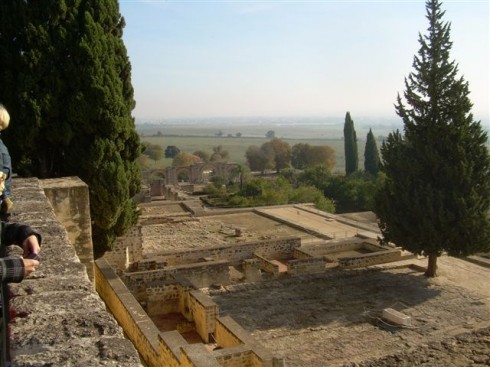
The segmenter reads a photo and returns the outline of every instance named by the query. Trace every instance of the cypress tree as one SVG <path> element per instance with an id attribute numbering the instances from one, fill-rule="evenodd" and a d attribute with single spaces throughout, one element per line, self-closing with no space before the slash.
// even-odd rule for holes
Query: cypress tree
<path id="1" fill-rule="evenodd" d="M 50 0 L 35 2 L 4 0 L 0 4 L 0 96 L 12 116 L 12 124 L 6 131 L 5 139 L 12 155 L 15 171 L 21 175 L 34 175 L 40 178 L 71 176 L 78 176 L 89 185 L 94 251 L 98 257 L 110 248 L 115 236 L 123 234 L 137 219 L 136 205 L 130 198 L 140 190 L 140 173 L 135 161 L 139 153 L 140 145 L 131 112 L 135 105 L 131 83 L 130 64 L 122 38 L 124 20 L 120 15 L 117 0 Z"/>
<path id="2" fill-rule="evenodd" d="M 416 254 L 428 256 L 427 276 L 437 276 L 437 258 L 444 252 L 452 256 L 465 256 L 482 251 L 488 251 L 490 244 L 490 220 L 488 214 L 490 203 L 490 156 L 486 146 L 487 136 L 479 122 L 475 122 L 471 112 L 472 104 L 469 98 L 469 86 L 463 77 L 458 77 L 458 66 L 450 58 L 451 43 L 450 38 L 450 24 L 442 21 L 444 13 L 438 0 L 428 0 L 426 4 L 427 18 L 429 22 L 428 35 L 419 37 L 420 49 L 413 63 L 414 70 L 405 81 L 404 102 L 399 95 L 395 106 L 397 114 L 403 119 L 404 135 L 397 131 L 389 135 L 381 149 L 384 170 L 386 178 L 376 197 L 376 213 L 379 217 L 383 240 L 392 242 Z"/>
<path id="3" fill-rule="evenodd" d="M 350 112 L 347 112 L 345 117 L 344 130 L 344 139 L 345 161 L 345 167 L 346 175 L 349 175 L 353 173 L 358 170 L 358 156 L 357 139 L 353 120 L 351 119 Z"/>
<path id="4" fill-rule="evenodd" d="M 366 142 L 364 155 L 365 159 L 364 164 L 365 171 L 370 173 L 375 176 L 376 176 L 379 170 L 379 155 L 377 146 L 376 141 L 373 134 L 371 128 L 367 134 L 367 138 Z"/>

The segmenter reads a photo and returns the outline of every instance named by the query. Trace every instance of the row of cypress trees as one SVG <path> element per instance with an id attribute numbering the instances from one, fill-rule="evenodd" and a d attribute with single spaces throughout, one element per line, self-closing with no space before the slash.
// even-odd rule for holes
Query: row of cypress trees
<path id="1" fill-rule="evenodd" d="M 357 171 L 359 167 L 358 160 L 358 155 L 357 138 L 354 123 L 349 112 L 346 113 L 344 128 L 344 139 L 345 161 L 345 170 L 347 176 Z M 364 156 L 365 157 L 364 164 L 365 171 L 368 172 L 374 176 L 376 176 L 379 170 L 380 160 L 376 141 L 372 130 L 370 129 L 367 135 Z"/>

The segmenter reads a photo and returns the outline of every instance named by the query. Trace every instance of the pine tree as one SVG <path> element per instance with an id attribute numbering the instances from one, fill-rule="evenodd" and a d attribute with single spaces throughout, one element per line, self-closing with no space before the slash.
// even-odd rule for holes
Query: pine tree
<path id="1" fill-rule="evenodd" d="M 140 145 L 131 112 L 135 105 L 130 73 L 130 64 L 122 38 L 124 20 L 120 15 L 117 0 L 50 0 L 35 2 L 4 0 L 0 4 L 0 97 L 11 114 L 12 122 L 4 136 L 12 156 L 15 171 L 21 175 L 34 175 L 41 178 L 77 175 L 89 185 L 94 251 L 98 257 L 108 249 L 116 236 L 121 234 L 137 220 L 136 206 L 130 198 L 140 190 L 140 173 L 135 161 L 139 153 Z"/>
<path id="2" fill-rule="evenodd" d="M 367 134 L 367 138 L 366 142 L 364 155 L 365 159 L 364 164 L 365 171 L 370 173 L 374 176 L 378 175 L 379 167 L 379 155 L 377 146 L 376 141 L 373 134 L 371 128 Z"/>
<path id="3" fill-rule="evenodd" d="M 458 68 L 454 61 L 450 61 L 450 24 L 442 21 L 444 13 L 438 0 L 427 0 L 426 5 L 429 27 L 427 36 L 419 36 L 420 49 L 413 63 L 414 70 L 405 81 L 404 101 L 398 96 L 396 107 L 397 114 L 403 119 L 404 135 L 397 131 L 389 135 L 381 149 L 384 170 L 386 178 L 376 197 L 376 210 L 384 240 L 392 242 L 414 253 L 428 256 L 427 276 L 437 276 L 437 258 L 445 252 L 452 256 L 466 256 L 476 252 L 488 250 L 490 246 L 490 221 L 488 215 L 490 204 L 490 156 L 486 146 L 487 136 L 479 122 L 475 122 L 471 112 L 472 104 L 469 98 L 469 86 L 463 77 L 458 77 Z"/>
<path id="4" fill-rule="evenodd" d="M 347 112 L 345 117 L 344 130 L 344 139 L 345 161 L 345 167 L 346 175 L 349 175 L 353 173 L 358 170 L 358 156 L 357 139 L 353 120 L 351 119 L 350 112 Z"/>

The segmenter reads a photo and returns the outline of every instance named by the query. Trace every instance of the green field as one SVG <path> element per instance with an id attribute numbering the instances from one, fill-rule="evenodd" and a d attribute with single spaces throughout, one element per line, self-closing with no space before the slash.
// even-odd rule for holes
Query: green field
<path id="1" fill-rule="evenodd" d="M 198 150 L 205 151 L 211 153 L 213 147 L 220 145 L 230 153 L 229 161 L 244 164 L 246 164 L 245 153 L 249 146 L 253 145 L 260 146 L 269 140 L 268 138 L 248 137 L 217 137 L 211 136 L 207 137 L 203 136 L 145 136 L 141 138 L 142 142 L 161 145 L 163 149 L 170 145 L 175 145 L 182 151 L 192 153 Z M 335 150 L 336 160 L 336 164 L 334 172 L 344 172 L 345 167 L 344 148 L 344 144 L 343 139 L 295 139 L 285 138 L 281 139 L 287 142 L 292 146 L 298 143 L 307 143 L 311 145 L 327 145 Z M 152 168 L 159 168 L 166 167 L 171 165 L 172 159 L 163 159 L 152 163 Z M 359 165 L 362 169 L 364 162 L 364 149 L 365 141 L 358 142 L 359 158 Z"/>

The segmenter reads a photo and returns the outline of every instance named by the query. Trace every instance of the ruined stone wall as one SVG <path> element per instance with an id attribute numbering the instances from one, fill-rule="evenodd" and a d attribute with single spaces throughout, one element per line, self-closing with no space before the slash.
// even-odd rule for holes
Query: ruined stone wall
<path id="1" fill-rule="evenodd" d="M 134 345 L 146 363 L 151 366 L 157 366 L 159 362 L 158 349 L 158 339 L 159 331 L 140 305 L 132 295 L 131 293 L 117 276 L 105 259 L 101 258 L 96 261 L 95 266 L 95 273 L 96 287 L 97 291 Z"/>
<path id="2" fill-rule="evenodd" d="M 77 177 L 66 177 L 64 178 L 47 179 L 40 181 L 41 186 L 53 209 L 57 219 L 60 221 L 67 231 L 70 242 L 75 249 L 80 260 L 86 267 L 89 278 L 93 281 L 93 252 L 90 209 L 88 186 L 81 180 Z"/>
<path id="3" fill-rule="evenodd" d="M 288 274 L 292 275 L 307 274 L 321 272 L 325 271 L 325 260 L 321 257 L 312 257 L 310 258 L 298 259 L 294 260 L 290 260 L 287 265 L 288 267 Z"/>
<path id="4" fill-rule="evenodd" d="M 218 305 L 207 296 L 199 291 L 190 291 L 190 302 L 192 318 L 196 326 L 196 330 L 205 343 L 209 342 L 210 334 L 215 332 L 216 324 L 216 319 L 218 316 Z"/>
<path id="5" fill-rule="evenodd" d="M 256 254 L 255 253 L 255 258 L 258 262 L 260 269 L 275 276 L 279 275 L 279 265 L 276 264 L 272 262 L 268 259 Z"/>
<path id="6" fill-rule="evenodd" d="M 121 273 L 127 269 L 130 264 L 143 260 L 142 249 L 142 241 L 141 226 L 137 225 L 131 228 L 123 237 L 117 237 L 112 250 L 105 253 L 104 256 L 111 266 L 118 270 Z"/>
<path id="7" fill-rule="evenodd" d="M 348 239 L 328 241 L 323 244 L 310 247 L 308 246 L 302 249 L 310 254 L 318 256 L 331 253 L 354 250 L 358 249 L 362 247 L 365 240 L 360 238 L 350 238 Z"/>
<path id="8" fill-rule="evenodd" d="M 178 284 L 155 283 L 148 286 L 146 290 L 146 311 L 149 316 L 172 313 L 173 312 L 179 312 L 179 298 L 180 294 Z"/>
<path id="9" fill-rule="evenodd" d="M 203 249 L 196 249 L 181 251 L 162 252 L 154 256 L 158 256 L 160 261 L 164 262 L 168 265 L 175 265 L 199 262 L 206 258 L 225 260 L 235 263 L 239 263 L 246 259 L 253 258 L 255 253 L 267 258 L 278 259 L 285 258 L 291 255 L 296 247 L 301 247 L 301 239 L 297 237 L 287 237 L 283 238 L 237 244 L 232 245 L 220 246 Z"/>
<path id="10" fill-rule="evenodd" d="M 176 274 L 186 277 L 196 288 L 204 288 L 216 284 L 226 285 L 230 283 L 229 270 L 229 262 L 225 260 L 218 260 L 187 265 L 183 265 L 173 268 Z"/>
<path id="11" fill-rule="evenodd" d="M 179 294 L 179 311 L 195 323 L 196 330 L 205 342 L 210 342 L 210 334 L 220 335 L 216 338 L 224 344 L 219 347 L 226 348 L 210 352 L 201 344 L 191 345 L 176 331 L 160 332 L 136 300 L 118 277 L 104 258 L 96 260 L 95 275 L 97 289 L 112 312 L 140 353 L 148 366 L 153 367 L 167 366 L 172 367 L 192 366 L 197 367 L 216 367 L 220 366 L 241 367 L 249 366 L 264 367 L 272 367 L 272 355 L 253 339 L 248 333 L 229 317 L 219 318 L 217 304 L 206 295 L 196 290 L 191 290 L 185 280 L 170 292 Z M 230 344 L 229 340 L 237 340 L 239 350 L 226 347 Z M 216 330 L 221 324 L 221 332 Z"/>
<path id="12" fill-rule="evenodd" d="M 156 284 L 159 283 L 164 284 L 167 282 L 175 282 L 175 278 L 172 272 L 170 272 L 159 270 L 152 270 L 150 271 L 145 271 L 130 273 L 125 273 L 122 278 L 125 284 L 136 297 L 136 298 L 141 299 L 138 295 L 140 292 L 144 292 L 148 286 L 154 283 Z"/>
<path id="13" fill-rule="evenodd" d="M 96 292 L 88 277 L 86 268 L 81 262 L 65 228 L 57 219 L 54 211 L 42 188 L 41 182 L 36 178 L 13 178 L 12 183 L 12 199 L 15 205 L 10 221 L 27 223 L 42 234 L 43 240 L 41 251 L 41 263 L 38 269 L 21 283 L 10 285 L 15 296 L 10 303 L 18 316 L 13 317 L 11 325 L 11 341 L 14 367 L 47 366 L 59 367 L 72 366 L 123 366 L 132 367 L 141 366 L 138 354 L 130 341 L 125 338 L 122 330 L 112 315 L 107 312 L 104 304 Z M 62 192 L 72 184 L 73 180 L 69 179 L 65 186 L 60 179 Z M 50 181 L 50 190 L 57 190 Z M 87 206 L 80 204 L 80 209 Z M 81 215 L 83 211 L 75 214 Z"/>
<path id="14" fill-rule="evenodd" d="M 158 353 L 164 363 L 162 366 L 171 367 L 180 367 L 180 358 L 181 348 L 187 344 L 186 340 L 176 331 L 169 331 L 161 333 L 158 337 L 159 342 Z M 149 365 L 152 366 L 158 367 L 160 365 Z"/>
<path id="15" fill-rule="evenodd" d="M 213 351 L 215 358 L 219 361 L 221 366 L 231 367 L 258 366 L 271 367 L 275 365 L 275 359 L 272 354 L 261 345 L 247 332 L 237 323 L 230 317 L 227 316 L 216 319 L 216 343 L 226 349 Z"/>
<path id="16" fill-rule="evenodd" d="M 347 268 L 351 268 L 364 267 L 379 264 L 397 261 L 401 260 L 401 251 L 397 249 L 388 250 L 375 252 L 371 253 L 358 255 L 354 257 L 343 257 L 338 259 L 339 265 L 341 267 Z"/>

